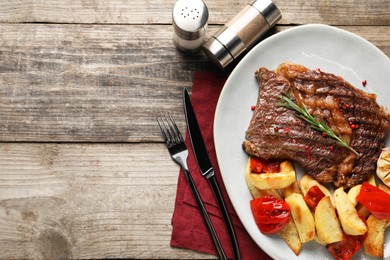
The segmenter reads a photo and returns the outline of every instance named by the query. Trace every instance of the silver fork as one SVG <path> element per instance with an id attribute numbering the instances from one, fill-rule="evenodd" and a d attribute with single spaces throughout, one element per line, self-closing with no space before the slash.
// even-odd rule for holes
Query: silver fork
<path id="1" fill-rule="evenodd" d="M 157 118 L 158 123 L 165 140 L 167 147 L 172 158 L 183 170 L 186 179 L 190 187 L 199 209 L 210 235 L 217 254 L 220 259 L 227 259 L 226 255 L 212 223 L 208 213 L 203 202 L 190 172 L 187 165 L 188 150 L 181 134 L 176 124 L 170 115 L 166 116 Z"/>

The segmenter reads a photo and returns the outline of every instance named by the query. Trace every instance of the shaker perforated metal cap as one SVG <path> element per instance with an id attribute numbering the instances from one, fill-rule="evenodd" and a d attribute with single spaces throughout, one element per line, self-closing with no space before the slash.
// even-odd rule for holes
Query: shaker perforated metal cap
<path id="1" fill-rule="evenodd" d="M 260 37 L 266 33 L 277 21 L 281 19 L 281 14 L 275 4 L 270 0 L 256 0 L 248 5 L 224 26 L 205 42 L 203 46 L 203 49 L 205 53 L 212 62 L 220 68 L 223 69 L 234 60 L 240 56 L 244 52 L 252 47 Z"/>
<path id="2" fill-rule="evenodd" d="M 208 9 L 204 2 L 200 0 L 178 0 L 175 5 L 173 9 L 172 15 L 174 31 L 174 42 L 177 48 L 183 51 L 196 51 L 200 48 L 204 41 L 205 37 L 205 32 L 208 19 L 209 16 Z"/>

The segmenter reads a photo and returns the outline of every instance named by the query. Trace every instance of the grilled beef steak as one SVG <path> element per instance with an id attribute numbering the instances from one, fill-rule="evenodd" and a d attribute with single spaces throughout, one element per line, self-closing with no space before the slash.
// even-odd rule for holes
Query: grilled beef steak
<path id="1" fill-rule="evenodd" d="M 282 63 L 275 72 L 261 67 L 255 74 L 259 84 L 259 93 L 256 108 L 246 133 L 246 139 L 243 144 L 244 150 L 250 155 L 266 159 L 275 158 L 291 160 L 296 162 L 302 166 L 306 172 L 322 183 L 333 183 L 337 187 L 349 188 L 368 179 L 369 175 L 375 172 L 376 162 L 384 144 L 384 139 L 389 129 L 390 123 L 390 117 L 386 109 L 378 105 L 374 94 L 369 94 L 354 87 L 340 77 L 317 70 L 310 70 L 303 66 L 289 63 Z M 301 119 L 291 110 L 279 105 L 283 92 L 289 93 L 291 97 L 298 105 L 305 104 L 311 115 L 321 118 L 356 151 L 358 155 L 341 146 L 334 140 L 320 132 L 312 129 L 309 124 Z"/>

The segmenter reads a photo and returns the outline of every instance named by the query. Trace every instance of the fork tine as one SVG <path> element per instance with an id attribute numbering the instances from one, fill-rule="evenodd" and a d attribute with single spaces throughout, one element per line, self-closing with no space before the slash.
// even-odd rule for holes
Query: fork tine
<path id="1" fill-rule="evenodd" d="M 183 138 L 180 131 L 177 126 L 177 125 L 170 115 L 168 115 L 169 120 L 170 122 L 171 130 L 174 134 L 174 140 L 175 138 L 177 143 L 182 142 L 183 142 Z"/>
<path id="2" fill-rule="evenodd" d="M 166 127 L 167 133 L 168 131 L 169 138 L 168 138 L 169 140 L 172 145 L 176 143 L 176 135 L 172 127 L 172 124 L 169 119 L 167 115 L 165 115 L 164 117 L 165 119 Z"/>
<path id="3" fill-rule="evenodd" d="M 176 125 L 173 120 L 170 116 L 165 115 L 162 117 L 160 117 L 159 125 L 160 125 L 161 130 L 163 133 L 165 137 L 165 140 L 168 146 L 171 146 L 176 144 L 179 142 L 177 138 L 177 132 L 175 131 L 175 127 Z"/>
<path id="4" fill-rule="evenodd" d="M 163 135 L 165 142 L 170 142 L 170 138 L 169 133 L 167 129 L 166 124 L 164 122 L 164 118 L 162 117 L 158 117 L 160 118 L 157 118 L 158 123 L 161 131 Z"/>

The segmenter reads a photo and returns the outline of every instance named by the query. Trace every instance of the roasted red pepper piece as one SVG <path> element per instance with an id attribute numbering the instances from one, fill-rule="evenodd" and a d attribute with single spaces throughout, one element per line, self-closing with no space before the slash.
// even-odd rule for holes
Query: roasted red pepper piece
<path id="1" fill-rule="evenodd" d="M 343 236 L 343 240 L 340 241 L 335 243 L 329 244 L 326 246 L 331 255 L 337 260 L 348 260 L 352 258 L 361 248 L 367 236 L 367 234 L 354 236 L 355 235 L 348 235 L 344 233 Z M 366 219 L 361 215 L 358 216 L 364 221 L 364 223 L 367 225 Z"/>
<path id="2" fill-rule="evenodd" d="M 264 167 L 262 160 L 260 160 L 260 158 L 255 157 L 251 157 L 250 162 L 251 168 L 253 172 L 258 173 L 262 173 L 263 169 L 263 165 Z"/>
<path id="3" fill-rule="evenodd" d="M 280 172 L 280 162 L 277 160 L 267 160 L 263 167 L 263 171 L 267 173 L 275 173 Z"/>
<path id="4" fill-rule="evenodd" d="M 376 187 L 372 185 L 367 182 L 364 182 L 357 197 L 356 196 L 357 201 L 361 203 L 365 207 L 376 217 L 379 219 L 390 220 L 390 194 L 387 193 Z"/>
<path id="5" fill-rule="evenodd" d="M 280 162 L 277 160 L 264 160 L 257 157 L 251 157 L 250 162 L 251 168 L 254 173 L 273 173 L 280 172 Z"/>
<path id="6" fill-rule="evenodd" d="M 348 260 L 352 258 L 361 248 L 365 239 L 365 235 L 355 236 L 344 234 L 343 240 L 342 240 L 338 242 L 327 245 L 327 248 L 331 255 L 337 260 Z"/>
<path id="7" fill-rule="evenodd" d="M 276 233 L 284 228 L 288 224 L 290 217 L 290 209 L 288 205 L 285 201 L 278 199 L 272 196 L 265 196 L 255 199 L 251 200 L 250 204 L 253 216 L 258 227 L 262 233 L 267 234 L 271 234 Z"/>
<path id="8" fill-rule="evenodd" d="M 325 197 L 325 195 L 323 191 L 316 185 L 313 185 L 308 191 L 304 198 L 305 201 L 308 206 L 313 210 L 315 210 L 318 204 L 323 197 Z"/>

